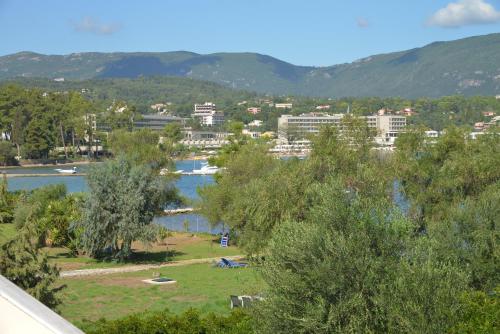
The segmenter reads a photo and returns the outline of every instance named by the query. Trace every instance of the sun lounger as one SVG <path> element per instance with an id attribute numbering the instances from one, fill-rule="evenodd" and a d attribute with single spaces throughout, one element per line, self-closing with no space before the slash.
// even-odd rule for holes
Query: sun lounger
<path id="1" fill-rule="evenodd" d="M 219 263 L 219 267 L 226 268 L 238 268 L 245 267 L 248 265 L 245 263 L 243 263 L 230 260 L 225 258 L 221 258 L 221 260 Z"/>

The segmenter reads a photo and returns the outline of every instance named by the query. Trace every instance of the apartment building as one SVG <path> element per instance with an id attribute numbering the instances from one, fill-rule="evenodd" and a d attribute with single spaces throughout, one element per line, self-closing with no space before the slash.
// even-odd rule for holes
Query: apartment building
<path id="1" fill-rule="evenodd" d="M 156 131 L 163 131 L 166 125 L 172 123 L 177 123 L 184 126 L 187 119 L 175 116 L 171 116 L 162 114 L 145 114 L 147 115 L 142 115 L 142 117 L 134 121 L 134 128 L 141 129 L 139 128 L 144 128 Z"/>
<path id="2" fill-rule="evenodd" d="M 214 103 L 210 102 L 206 102 L 202 104 L 194 104 L 194 114 L 206 114 L 211 113 L 216 111 L 216 106 Z"/>
<path id="3" fill-rule="evenodd" d="M 345 114 L 308 113 L 297 116 L 287 115 L 282 115 L 278 120 L 278 137 L 282 142 L 286 142 L 303 139 L 309 134 L 317 134 L 322 126 L 332 126 L 341 127 Z M 395 139 L 399 133 L 403 131 L 406 126 L 406 117 L 398 115 L 379 115 L 360 117 L 366 120 L 368 126 L 376 131 L 376 142 L 382 144 L 393 144 Z"/>
<path id="4" fill-rule="evenodd" d="M 213 126 L 222 125 L 224 122 L 224 113 L 216 110 L 216 105 L 210 102 L 206 102 L 203 104 L 194 104 L 194 112 L 192 115 L 193 118 L 200 120 L 200 124 L 207 126 Z"/>
<path id="5" fill-rule="evenodd" d="M 280 109 L 292 109 L 293 105 L 292 103 L 276 103 L 274 106 L 275 108 Z"/>
<path id="6" fill-rule="evenodd" d="M 200 116 L 200 123 L 205 126 L 215 126 L 222 125 L 224 122 L 224 112 L 212 111 L 211 113 Z"/>

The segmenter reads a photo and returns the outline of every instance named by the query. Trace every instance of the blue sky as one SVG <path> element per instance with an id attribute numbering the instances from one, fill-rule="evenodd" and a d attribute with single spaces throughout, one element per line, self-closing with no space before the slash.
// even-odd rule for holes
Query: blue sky
<path id="1" fill-rule="evenodd" d="M 500 32 L 500 0 L 352 0 L 348 1 L 326 0 L 289 1 L 273 0 L 184 0 L 142 1 L 120 0 L 0 0 L 0 55 L 28 50 L 48 54 L 63 54 L 88 51 L 165 51 L 184 50 L 202 53 L 227 52 L 256 52 L 270 55 L 295 64 L 304 65 L 331 65 L 350 61 L 374 54 L 402 50 L 424 45 L 437 40 L 451 40 L 469 36 Z"/>

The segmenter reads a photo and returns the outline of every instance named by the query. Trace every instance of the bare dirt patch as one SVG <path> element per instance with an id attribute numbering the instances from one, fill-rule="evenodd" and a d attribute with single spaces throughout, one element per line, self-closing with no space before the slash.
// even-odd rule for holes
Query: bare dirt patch
<path id="1" fill-rule="evenodd" d="M 148 278 L 146 277 L 117 277 L 101 276 L 97 278 L 93 277 L 92 281 L 102 286 L 116 286 L 134 288 L 140 288 L 151 287 L 155 286 L 161 290 L 173 290 L 177 289 L 177 283 L 173 284 L 163 285 L 151 285 L 146 283 L 141 280 Z M 90 277 L 82 279 L 90 279 Z"/>
<path id="2" fill-rule="evenodd" d="M 57 267 L 62 271 L 73 270 L 80 269 L 86 265 L 85 263 L 67 262 L 57 262 Z"/>
<path id="3" fill-rule="evenodd" d="M 181 234 L 175 233 L 172 237 L 166 238 L 164 242 L 155 242 L 149 245 L 146 245 L 140 242 L 132 242 L 132 249 L 135 251 L 143 251 L 154 252 L 172 250 L 178 249 L 183 247 L 187 245 L 203 242 L 209 243 L 211 241 L 202 237 L 194 236 L 187 234 Z"/>
<path id="4" fill-rule="evenodd" d="M 199 296 L 193 296 L 180 295 L 170 298 L 169 300 L 176 302 L 204 302 L 208 300 L 208 297 L 206 296 L 201 295 Z"/>

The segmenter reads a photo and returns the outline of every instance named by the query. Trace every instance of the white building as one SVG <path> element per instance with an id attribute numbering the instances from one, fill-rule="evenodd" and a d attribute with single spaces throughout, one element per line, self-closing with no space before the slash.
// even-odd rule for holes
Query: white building
<path id="1" fill-rule="evenodd" d="M 184 139 L 180 141 L 180 143 L 189 147 L 208 148 L 219 148 L 229 143 L 227 138 L 230 134 L 226 132 L 202 131 L 185 130 L 187 131 L 183 131 Z"/>
<path id="2" fill-rule="evenodd" d="M 253 139 L 256 139 L 261 137 L 262 133 L 257 131 L 251 131 L 247 129 L 243 129 L 242 132 L 243 135 L 246 135 Z"/>
<path id="3" fill-rule="evenodd" d="M 425 133 L 426 137 L 431 138 L 435 138 L 439 137 L 439 132 L 435 130 L 427 130 L 429 131 L 425 131 Z"/>
<path id="4" fill-rule="evenodd" d="M 210 102 L 206 102 L 203 104 L 194 104 L 194 114 L 192 114 L 192 118 L 198 118 L 201 124 L 205 126 L 213 126 L 222 125 L 224 122 L 224 113 L 220 111 L 216 111 L 216 105 Z"/>
<path id="5" fill-rule="evenodd" d="M 261 120 L 254 120 L 249 123 L 248 124 L 249 127 L 259 127 L 263 125 L 263 121 Z"/>
<path id="6" fill-rule="evenodd" d="M 317 134 L 322 126 L 332 126 L 341 127 L 345 114 L 335 114 L 331 115 L 323 113 L 310 113 L 297 116 L 287 115 L 282 115 L 278 120 L 278 137 L 283 142 L 288 142 L 292 132 L 299 139 L 303 139 L 309 134 Z M 375 139 L 377 143 L 387 145 L 392 145 L 399 133 L 403 131 L 406 126 L 406 117 L 397 115 L 375 115 L 373 116 L 359 117 L 366 120 L 368 127 L 375 129 L 377 133 Z"/>
<path id="7" fill-rule="evenodd" d="M 199 116 L 200 118 L 200 123 L 205 126 L 213 126 L 222 125 L 224 122 L 224 114 L 223 112 L 213 111 L 213 112 Z"/>
<path id="8" fill-rule="evenodd" d="M 203 104 L 195 104 L 194 107 L 194 114 L 206 114 L 217 111 L 216 110 L 216 106 L 214 103 L 210 102 L 206 102 Z"/>
<path id="9" fill-rule="evenodd" d="M 277 103 L 273 106 L 275 106 L 275 108 L 280 109 L 292 109 L 293 105 L 292 103 Z"/>

